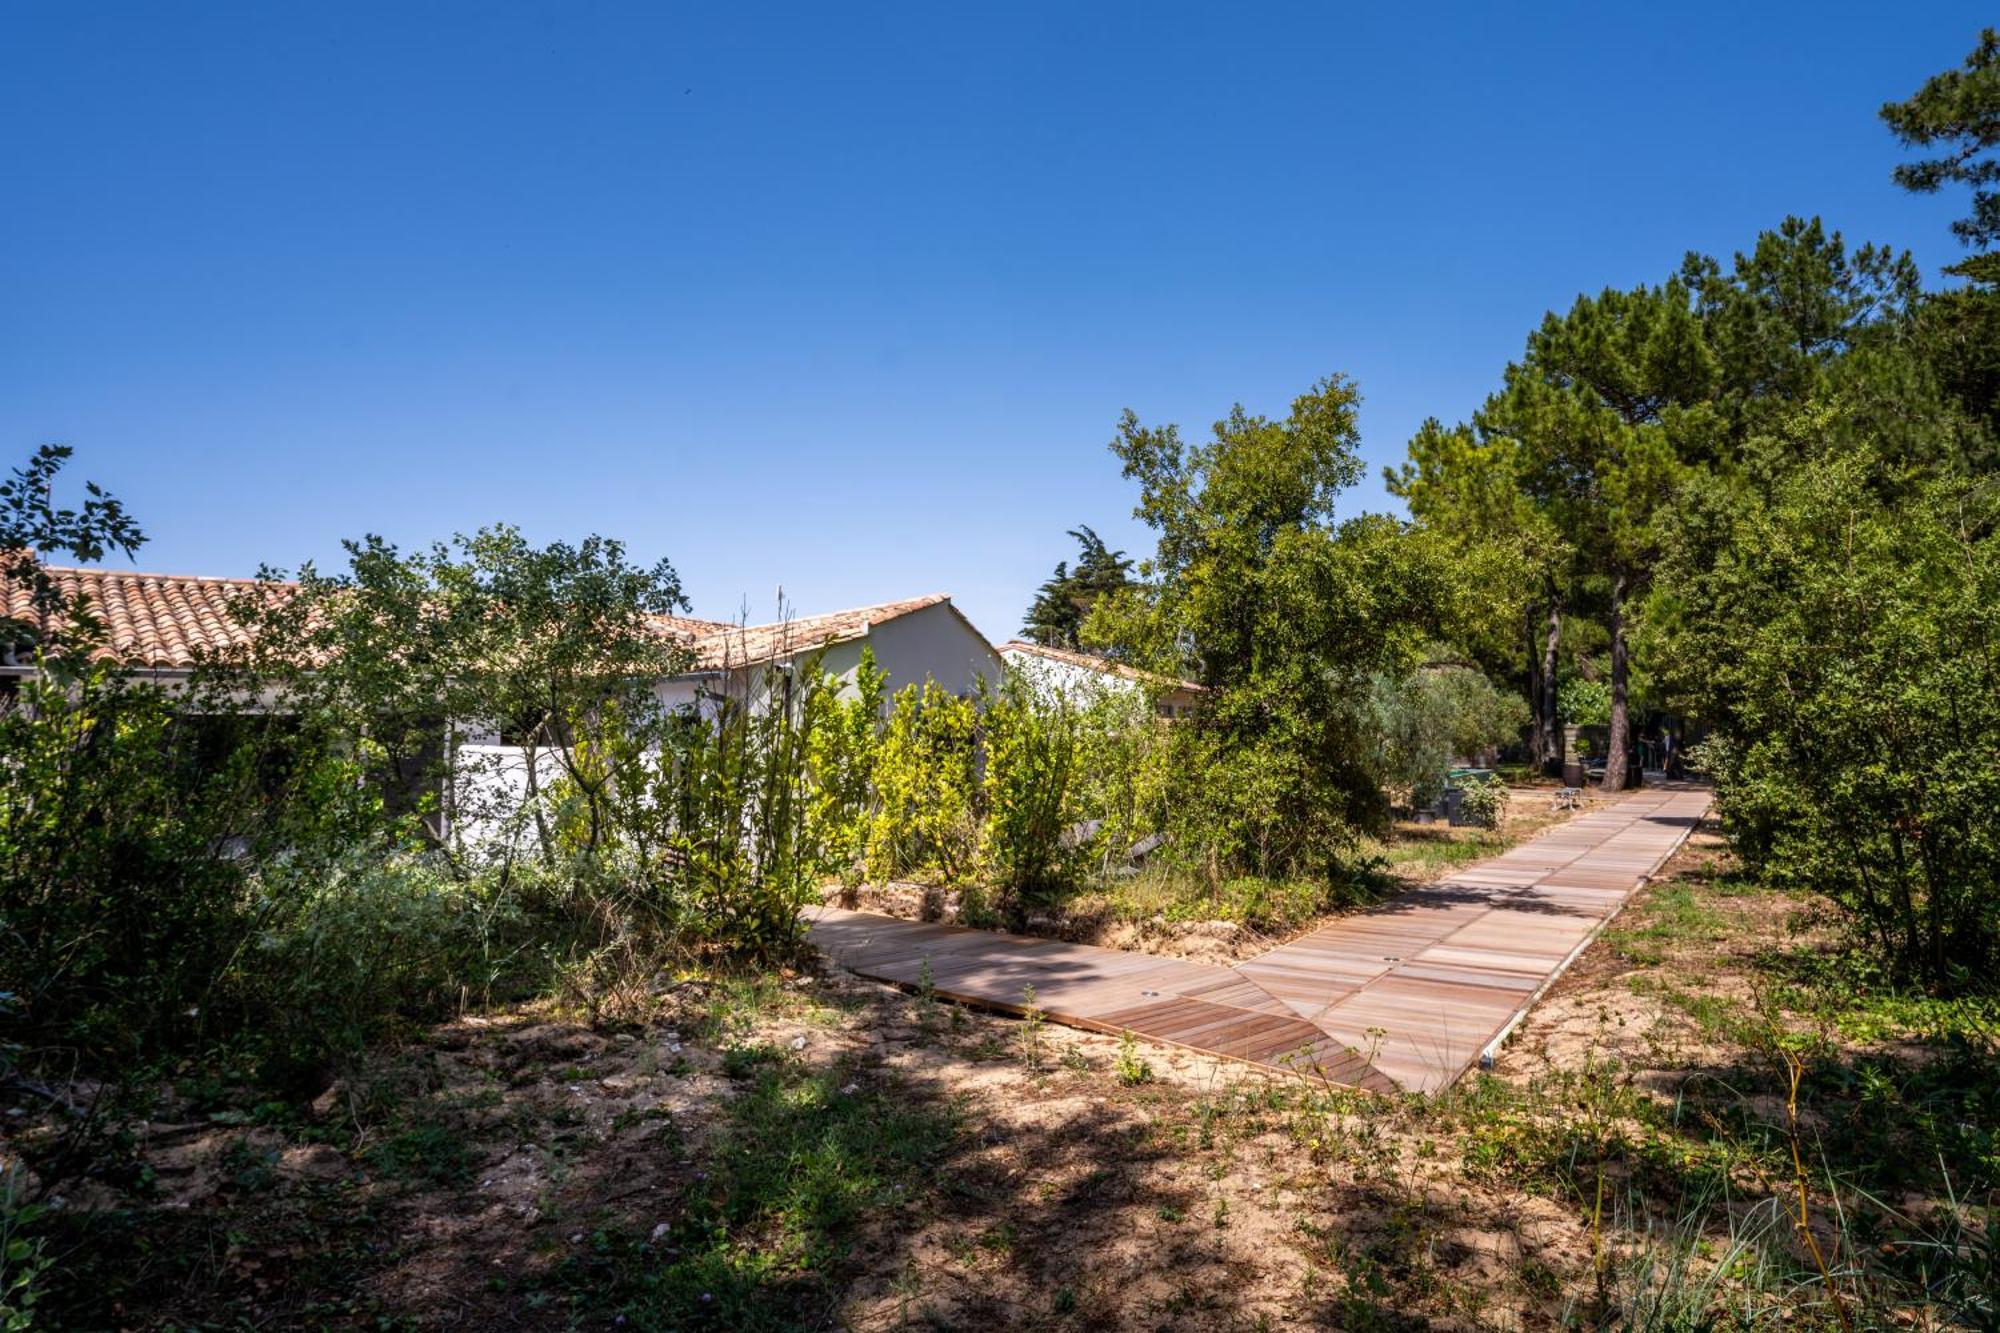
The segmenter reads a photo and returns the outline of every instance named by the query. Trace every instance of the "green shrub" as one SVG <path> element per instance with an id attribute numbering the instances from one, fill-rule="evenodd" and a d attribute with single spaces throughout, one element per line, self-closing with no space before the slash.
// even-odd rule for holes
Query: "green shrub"
<path id="1" fill-rule="evenodd" d="M 875 760 L 876 814 L 869 827 L 868 872 L 878 879 L 933 871 L 953 883 L 975 868 L 979 839 L 978 712 L 974 699 L 955 697 L 932 680 L 921 686 L 911 685 L 898 692 Z"/>
<path id="2" fill-rule="evenodd" d="M 106 665 L 42 658 L 11 707 L 0 711 L 0 764 L 10 773 L 0 795 L 0 963 L 20 1002 L 9 1023 L 33 1045 L 57 1043 L 81 1049 L 88 1061 L 148 1059 L 154 1051 L 201 1039 L 218 1004 L 229 998 L 227 974 L 240 953 L 287 907 L 263 890 L 262 868 L 282 866 L 289 882 L 311 881 L 343 841 L 380 815 L 380 796 L 358 783 L 358 768 L 331 736 L 285 719 L 247 713 L 195 686 L 182 695 L 134 682 Z"/>
<path id="3" fill-rule="evenodd" d="M 1377 676 L 1372 684 L 1371 705 L 1379 740 L 1378 776 L 1383 786 L 1402 795 L 1409 806 L 1420 809 L 1433 805 L 1441 794 L 1449 768 L 1457 761 L 1477 762 L 1483 752 L 1518 739 L 1529 718 L 1527 704 L 1516 694 L 1501 691 L 1476 669 L 1453 665 L 1432 665 L 1400 678 Z"/>
<path id="4" fill-rule="evenodd" d="M 1692 758 L 1718 782 L 1718 811 L 1751 868 L 1771 881 L 1827 895 L 1883 960 L 1893 980 L 1947 993 L 1991 988 L 2000 957 L 2000 675 L 2000 495 L 1988 484 L 1939 479 L 1899 493 L 1867 453 L 1848 451 L 1804 464 L 1763 500 L 1741 502 L 1726 516 L 1732 536 L 1720 558 L 1692 557 L 1674 573 L 1677 600 L 1705 608 L 1674 646 L 1682 685 L 1718 723 L 1717 736 Z"/>
<path id="5" fill-rule="evenodd" d="M 1039 694 L 1016 673 L 986 700 L 981 720 L 983 823 L 981 855 L 999 886 L 1008 893 L 1028 896 L 1045 895 L 1071 883 L 1080 848 L 1069 843 L 1068 834 L 1079 818 L 1077 769 L 1081 730 L 1080 719 L 1065 697 Z"/>
<path id="6" fill-rule="evenodd" d="M 870 823 L 876 811 L 875 786 L 877 761 L 886 695 L 886 674 L 878 667 L 872 648 L 864 647 L 855 674 L 853 697 L 843 698 L 837 689 L 816 690 L 807 705 L 806 720 L 809 779 L 808 818 L 812 838 L 820 850 L 828 870 L 839 875 L 844 883 L 857 882 L 865 867 Z"/>
<path id="7" fill-rule="evenodd" d="M 43 1279 L 53 1263 L 44 1239 L 33 1232 L 45 1209 L 27 1200 L 22 1170 L 14 1163 L 0 1168 L 0 1333 L 24 1333 L 35 1326 L 35 1307 L 41 1302 Z"/>
<path id="8" fill-rule="evenodd" d="M 1466 822 L 1479 827 L 1494 828 L 1498 826 L 1509 798 L 1509 792 L 1505 783 L 1495 776 L 1467 781 L 1461 788 L 1460 816 Z"/>
<path id="9" fill-rule="evenodd" d="M 1171 724 L 1158 717 L 1150 700 L 1142 690 L 1105 691 L 1084 702 L 1078 720 L 1078 753 L 1074 766 L 1078 818 L 1097 822 L 1097 834 L 1086 850 L 1093 852 L 1099 869 L 1107 872 L 1120 867 L 1135 844 L 1167 827 L 1168 790 L 1173 776 Z"/>
<path id="10" fill-rule="evenodd" d="M 810 767 L 811 727 L 828 715 L 822 697 L 834 688 L 815 655 L 791 676 L 774 667 L 739 696 L 718 693 L 705 700 L 707 716 L 679 718 L 661 732 L 657 754 L 635 737 L 625 738 L 613 823 L 630 854 L 605 861 L 613 895 L 604 913 L 614 922 L 626 916 L 655 949 L 700 940 L 735 951 L 772 958 L 794 947 L 802 931 L 799 913 L 825 869 L 826 856 L 815 835 Z M 804 695 L 786 699 L 802 680 Z"/>
<path id="11" fill-rule="evenodd" d="M 259 874 L 250 908 L 256 929 L 227 972 L 220 998 L 234 1008 L 226 1027 L 254 1035 L 269 1077 L 301 1082 L 328 1063 L 377 1039 L 391 1023 L 433 1020 L 460 1005 L 510 997 L 541 979 L 541 959 L 529 944 L 554 917 L 544 910 L 539 933 L 525 877 L 454 876 L 440 854 L 363 845 L 332 865 L 292 877 L 281 864 Z"/>

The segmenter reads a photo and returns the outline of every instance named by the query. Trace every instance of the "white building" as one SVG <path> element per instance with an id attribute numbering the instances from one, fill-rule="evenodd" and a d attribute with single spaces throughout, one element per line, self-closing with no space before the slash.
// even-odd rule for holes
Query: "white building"
<path id="1" fill-rule="evenodd" d="M 891 692 L 931 680 L 960 696 L 1001 679 L 1005 668 L 994 648 L 942 593 L 751 626 L 672 615 L 653 618 L 661 633 L 686 645 L 693 657 L 688 669 L 658 681 L 657 694 L 663 705 L 703 708 L 704 702 L 727 697 L 766 707 L 775 697 L 766 687 L 820 652 L 819 667 L 851 693 L 863 651 L 870 648 Z M 186 681 L 204 655 L 246 647 L 250 634 L 233 608 L 241 597 L 284 598 L 294 589 L 287 583 L 53 567 L 47 570 L 67 599 L 85 598 L 106 629 L 106 654 L 136 676 L 171 689 Z M 512 743 L 493 724 L 459 718 L 438 740 L 449 746 L 467 803 L 506 809 L 526 790 L 530 750 Z M 26 587 L 6 586 L 3 615 L 31 625 L 38 618 Z M 0 688 L 7 689 L 33 669 L 31 660 L 0 660 Z M 560 759 L 542 748 L 534 761 L 536 775 L 547 783 L 559 776 Z M 467 829 L 482 822 L 460 818 L 454 836 L 475 838 Z"/>
<path id="2" fill-rule="evenodd" d="M 851 609 L 751 626 L 674 615 L 653 617 L 662 634 L 686 644 L 695 658 L 688 670 L 660 681 L 660 698 L 667 703 L 693 702 L 702 692 L 719 693 L 768 667 L 795 665 L 822 649 L 821 669 L 851 685 L 863 648 L 872 648 L 891 690 L 933 679 L 956 694 L 973 692 L 981 679 L 997 684 L 1005 668 L 993 647 L 941 593 Z M 203 655 L 245 647 L 249 633 L 233 613 L 234 602 L 247 595 L 283 599 L 294 587 L 287 583 L 107 570 L 48 567 L 47 571 L 66 598 L 87 597 L 93 613 L 105 624 L 107 655 L 135 674 L 168 686 L 187 677 Z M 31 624 L 37 616 L 25 587 L 7 586 L 4 616 Z M 4 661 L 0 672 L 20 676 L 33 669 L 27 661 Z"/>
<path id="3" fill-rule="evenodd" d="M 1190 713 L 1206 690 L 1196 683 L 1178 680 L 1091 655 L 1015 640 L 1002 645 L 997 651 L 1002 662 L 1018 672 L 1046 695 L 1059 693 L 1075 701 L 1105 694 L 1145 691 L 1151 696 L 1161 717 L 1178 718 Z"/>
<path id="4" fill-rule="evenodd" d="M 752 626 L 675 618 L 674 629 L 694 650 L 695 662 L 689 672 L 661 682 L 661 699 L 668 704 L 694 702 L 703 692 L 745 697 L 751 680 L 771 668 L 796 668 L 814 653 L 821 653 L 819 669 L 842 683 L 843 693 L 850 694 L 864 648 L 871 649 L 892 693 L 907 685 L 933 680 L 954 694 L 971 694 L 982 681 L 997 685 L 1005 669 L 994 648 L 942 593 L 920 597 Z"/>

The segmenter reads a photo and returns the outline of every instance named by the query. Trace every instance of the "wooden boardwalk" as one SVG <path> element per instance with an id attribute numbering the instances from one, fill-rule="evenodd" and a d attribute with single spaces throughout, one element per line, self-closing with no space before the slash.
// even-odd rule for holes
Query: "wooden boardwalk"
<path id="1" fill-rule="evenodd" d="M 1646 789 L 1558 825 L 1513 849 L 1229 968 L 1032 937 L 917 922 L 830 907 L 808 909 L 810 939 L 834 961 L 862 975 L 910 987 L 928 981 L 939 996 L 1019 1012 L 1032 985 L 1035 1005 L 1055 1022 L 1140 1037 L 1265 1067 L 1299 1072 L 1381 1092 L 1433 1092 L 1447 1087 L 1491 1050 L 1628 898 L 1676 850 L 1709 807 L 1705 790 Z"/>

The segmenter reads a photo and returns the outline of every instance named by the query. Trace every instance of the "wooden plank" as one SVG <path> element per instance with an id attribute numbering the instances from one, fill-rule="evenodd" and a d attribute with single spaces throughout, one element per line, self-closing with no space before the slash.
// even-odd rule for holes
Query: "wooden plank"
<path id="1" fill-rule="evenodd" d="M 1037 1007 L 1055 1022 L 1136 1036 L 1281 1072 L 1385 1092 L 1435 1090 L 1449 1085 L 1497 1042 L 1635 891 L 1680 845 L 1708 808 L 1708 793 L 1691 790 L 1636 793 L 1608 808 L 1579 815 L 1528 843 L 1229 968 L 1040 938 L 915 922 L 828 907 L 808 911 L 808 935 L 831 959 L 859 973 L 908 987 L 928 982 L 945 997 L 1019 1013 L 1032 985 Z"/>

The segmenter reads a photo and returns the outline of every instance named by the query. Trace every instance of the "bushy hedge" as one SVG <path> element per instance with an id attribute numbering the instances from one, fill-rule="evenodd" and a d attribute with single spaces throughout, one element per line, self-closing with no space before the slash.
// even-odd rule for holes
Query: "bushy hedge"
<path id="1" fill-rule="evenodd" d="M 1718 781 L 1718 806 L 1739 850 L 1761 875 L 1831 897 L 1895 979 L 1942 991 L 1990 989 L 2000 960 L 2000 554 L 2000 501 L 1990 480 L 1926 479 L 1904 488 L 1866 451 L 1841 451 L 1804 464 L 1766 497 L 1737 497 L 1726 516 L 1730 540 L 1720 555 L 1677 569 L 1674 591 L 1703 614 L 1691 618 L 1677 667 L 1719 728 L 1695 758 Z"/>

